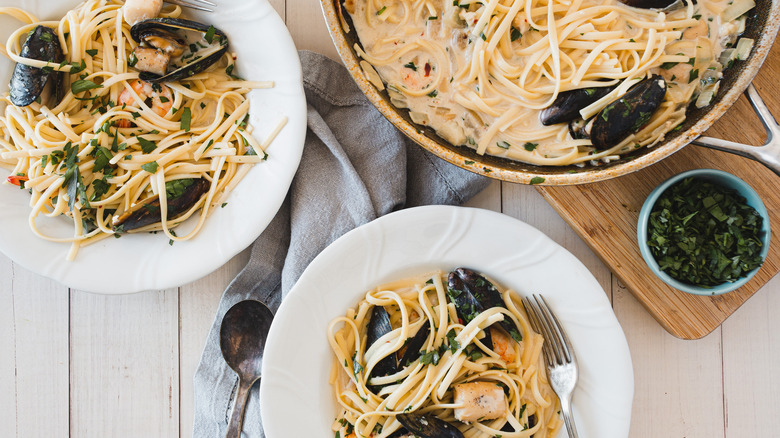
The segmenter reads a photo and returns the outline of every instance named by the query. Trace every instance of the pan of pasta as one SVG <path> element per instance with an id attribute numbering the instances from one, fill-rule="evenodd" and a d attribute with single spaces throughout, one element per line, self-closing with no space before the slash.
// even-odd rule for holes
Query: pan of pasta
<path id="1" fill-rule="evenodd" d="M 406 0 L 320 0 L 335 46 L 349 71 L 369 100 L 394 124 L 417 143 L 442 158 L 468 170 L 503 180 L 531 184 L 561 185 L 594 182 L 632 172 L 673 154 L 699 136 L 737 100 L 760 68 L 780 27 L 780 8 L 776 0 Z"/>
<path id="2" fill-rule="evenodd" d="M 305 101 L 297 52 L 282 21 L 265 0 L 222 2 L 213 13 L 199 13 L 153 0 L 88 0 L 81 2 L 6 2 L 0 9 L 5 38 L 0 49 L 0 101 L 0 201 L 1 251 L 23 266 L 76 288 L 105 293 L 120 293 L 176 286 L 196 279 L 216 269 L 256 239 L 281 206 L 301 157 L 305 128 Z M 257 47 L 260 40 L 275 42 Z"/>
<path id="3" fill-rule="evenodd" d="M 520 297 L 533 293 L 545 294 L 571 337 L 580 367 L 580 383 L 573 400 L 580 436 L 606 438 L 628 437 L 633 389 L 631 362 L 626 340 L 600 285 L 577 259 L 536 229 L 506 215 L 485 210 L 444 206 L 430 206 L 398 211 L 349 232 L 323 251 L 307 268 L 283 302 L 275 316 L 266 346 L 260 392 L 263 426 L 268 436 L 334 436 L 353 438 L 565 437 L 559 402 L 548 382 L 540 348 L 546 340 L 530 328 Z"/>

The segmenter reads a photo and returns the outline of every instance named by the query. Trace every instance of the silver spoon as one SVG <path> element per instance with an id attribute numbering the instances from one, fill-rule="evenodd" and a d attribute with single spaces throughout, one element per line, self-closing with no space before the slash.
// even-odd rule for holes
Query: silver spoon
<path id="1" fill-rule="evenodd" d="M 223 356 L 227 364 L 239 375 L 239 385 L 226 434 L 226 438 L 240 437 L 244 413 L 250 389 L 261 376 L 261 370 L 265 343 L 273 317 L 272 312 L 263 303 L 253 300 L 245 300 L 236 304 L 227 311 L 223 319 L 220 330 L 220 345 Z"/>

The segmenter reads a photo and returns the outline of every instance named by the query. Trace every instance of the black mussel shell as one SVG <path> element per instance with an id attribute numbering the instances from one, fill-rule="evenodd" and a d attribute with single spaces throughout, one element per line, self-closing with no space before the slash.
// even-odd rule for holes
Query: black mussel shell
<path id="1" fill-rule="evenodd" d="M 457 268 L 454 272 L 460 277 L 466 289 L 471 295 L 475 297 L 483 309 L 488 309 L 496 307 L 506 308 L 504 301 L 499 292 L 493 284 L 483 276 L 470 269 L 464 268 Z M 511 320 L 506 318 L 498 323 L 510 336 L 518 342 L 522 340 L 522 336 L 520 331 Z"/>
<path id="2" fill-rule="evenodd" d="M 638 83 L 622 96 L 615 101 L 609 104 L 596 115 L 590 133 L 591 142 L 596 149 L 608 149 L 618 144 L 631 133 L 637 132 L 648 122 L 664 100 L 666 89 L 666 81 L 659 75 L 655 75 Z"/>
<path id="3" fill-rule="evenodd" d="M 663 9 L 668 7 L 675 3 L 678 0 L 618 0 L 629 6 L 644 9 Z"/>
<path id="4" fill-rule="evenodd" d="M 197 31 L 205 34 L 212 33 L 211 45 L 217 48 L 208 55 L 184 65 L 161 76 L 150 72 L 140 72 L 139 79 L 152 83 L 156 83 L 179 80 L 199 73 L 218 61 L 226 52 L 228 48 L 228 40 L 226 34 L 213 26 L 189 20 L 165 18 L 155 18 L 136 23 L 131 29 L 131 35 L 136 42 L 142 42 L 145 35 L 157 29 L 174 34 L 178 31 Z"/>
<path id="5" fill-rule="evenodd" d="M 113 230 L 118 233 L 127 232 L 149 225 L 160 222 L 160 203 L 158 197 L 153 197 L 147 202 L 141 202 L 117 218 L 113 224 Z M 180 184 L 183 189 L 177 196 L 173 197 L 168 195 L 167 200 L 168 218 L 171 219 L 184 213 L 197 203 L 201 196 L 207 192 L 211 184 L 206 179 L 183 179 L 176 181 L 176 184 Z"/>
<path id="6" fill-rule="evenodd" d="M 426 414 L 406 413 L 396 415 L 399 422 L 411 433 L 422 438 L 464 438 L 464 435 L 454 426 L 432 415 Z"/>
<path id="7" fill-rule="evenodd" d="M 546 126 L 561 123 L 569 122 L 579 117 L 579 111 L 596 101 L 607 94 L 615 88 L 613 87 L 593 87 L 589 88 L 579 89 L 561 92 L 552 104 L 540 112 L 540 120 L 542 124 Z"/>
<path id="8" fill-rule="evenodd" d="M 392 328 L 387 311 L 381 306 L 375 306 L 372 311 L 372 314 L 368 324 L 366 338 L 366 351 L 380 338 L 386 334 L 391 332 Z M 378 362 L 372 370 L 369 377 L 378 377 L 393 374 L 398 371 L 397 360 L 397 353 L 393 352 Z"/>
<path id="9" fill-rule="evenodd" d="M 404 367 L 413 362 L 420 357 L 422 348 L 430 333 L 430 322 L 426 322 L 410 340 L 406 346 L 406 349 L 400 361 L 400 366 Z"/>
<path id="10" fill-rule="evenodd" d="M 453 271 L 449 273 L 448 280 L 448 296 L 455 306 L 458 317 L 462 320 L 464 325 L 467 324 L 484 310 L 483 306 L 480 303 L 466 287 L 457 273 Z M 484 330 L 485 336 L 481 341 L 487 348 L 492 348 L 492 338 L 489 330 Z"/>
<path id="11" fill-rule="evenodd" d="M 13 104 L 21 107 L 29 105 L 39 97 L 49 81 L 54 81 L 54 93 L 59 101 L 63 72 L 49 71 L 17 63 L 14 69 L 9 86 L 10 99 Z M 57 65 L 63 61 L 64 57 L 57 33 L 52 29 L 45 26 L 37 26 L 31 33 L 23 45 L 20 54 L 24 58 L 50 62 Z"/>

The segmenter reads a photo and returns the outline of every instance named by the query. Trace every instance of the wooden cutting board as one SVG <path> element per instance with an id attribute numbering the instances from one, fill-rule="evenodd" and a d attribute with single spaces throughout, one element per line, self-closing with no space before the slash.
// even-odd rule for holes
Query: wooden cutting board
<path id="1" fill-rule="evenodd" d="M 780 178 L 760 164 L 743 157 L 690 145 L 673 155 L 654 165 L 634 173 L 611 180 L 578 186 L 541 186 L 537 189 L 595 252 L 663 327 L 674 336 L 685 339 L 699 339 L 714 330 L 780 270 Z M 716 168 L 735 174 L 746 181 L 759 193 L 769 212 L 772 232 L 769 254 L 764 264 L 754 278 L 740 289 L 723 295 L 710 297 L 690 295 L 667 286 L 650 271 L 641 256 L 637 243 L 636 226 L 639 210 L 650 191 L 666 179 L 681 172 L 697 168 Z M 743 95 L 739 100 L 705 135 L 760 146 L 766 139 L 765 129 Z M 764 65 L 753 82 L 773 114 L 780 117 L 780 97 L 778 81 L 780 77 L 780 43 L 774 45 Z"/>

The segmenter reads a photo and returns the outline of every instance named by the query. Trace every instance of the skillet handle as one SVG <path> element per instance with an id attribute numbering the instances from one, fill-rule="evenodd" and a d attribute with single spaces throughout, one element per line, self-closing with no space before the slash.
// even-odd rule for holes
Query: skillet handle
<path id="1" fill-rule="evenodd" d="M 761 146 L 753 146 L 710 137 L 699 137 L 691 143 L 696 145 L 732 153 L 758 161 L 780 176 L 780 127 L 762 99 L 753 84 L 750 84 L 747 89 L 746 94 L 749 101 L 764 126 L 767 133 L 767 138 L 765 144 Z"/>

